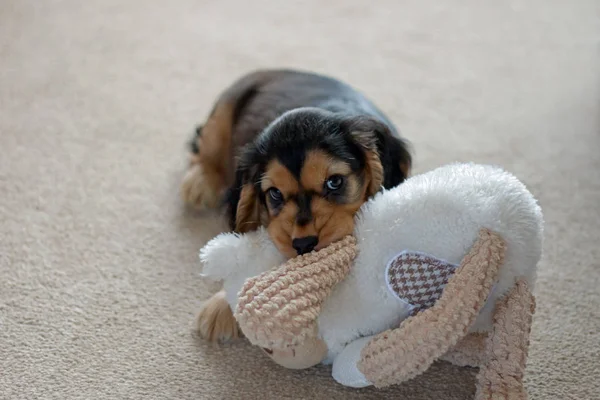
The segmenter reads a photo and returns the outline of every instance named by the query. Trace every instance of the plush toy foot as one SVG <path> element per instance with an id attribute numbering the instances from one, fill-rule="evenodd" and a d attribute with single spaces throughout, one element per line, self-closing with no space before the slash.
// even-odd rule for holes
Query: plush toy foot
<path id="1" fill-rule="evenodd" d="M 374 385 L 360 371 L 357 366 L 360 359 L 362 350 L 374 336 L 359 338 L 347 345 L 344 349 L 335 359 L 333 363 L 332 374 L 333 378 L 339 383 L 345 386 L 356 388 L 360 388 Z"/>
<path id="2" fill-rule="evenodd" d="M 486 344 L 486 360 L 478 375 L 476 400 L 527 400 L 527 393 L 523 384 L 523 379 L 529 344 L 529 337 L 535 304 L 535 300 L 524 280 L 520 280 L 512 290 L 502 299 L 498 302 L 494 315 L 493 327 Z"/>
<path id="3" fill-rule="evenodd" d="M 313 337 L 305 339 L 302 344 L 293 347 L 282 349 L 269 349 L 263 348 L 263 351 L 270 356 L 275 363 L 289 369 L 306 369 L 318 364 L 326 357 L 328 350 L 326 343 L 318 337 Z"/>
<path id="4" fill-rule="evenodd" d="M 240 334 L 238 326 L 225 295 L 225 291 L 221 290 L 214 295 L 204 303 L 198 317 L 197 326 L 198 333 L 202 338 L 212 342 L 224 342 L 229 340 L 238 338 Z"/>

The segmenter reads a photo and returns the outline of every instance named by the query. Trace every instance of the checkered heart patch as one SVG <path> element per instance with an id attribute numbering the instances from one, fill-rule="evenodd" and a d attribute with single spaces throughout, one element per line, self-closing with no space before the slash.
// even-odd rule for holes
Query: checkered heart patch
<path id="1" fill-rule="evenodd" d="M 434 305 L 435 301 L 440 298 L 445 286 L 458 267 L 458 265 L 450 263 L 430 255 L 413 251 L 405 251 L 393 257 L 388 263 L 386 270 L 386 282 L 389 289 L 401 302 L 408 303 L 411 307 L 411 316 Z"/>

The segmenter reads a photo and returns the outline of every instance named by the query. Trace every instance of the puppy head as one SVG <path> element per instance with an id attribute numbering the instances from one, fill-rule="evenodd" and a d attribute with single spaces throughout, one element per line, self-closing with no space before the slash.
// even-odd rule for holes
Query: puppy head
<path id="1" fill-rule="evenodd" d="M 348 117 L 313 108 L 303 108 L 288 112 L 268 126 L 252 144 L 248 145 L 241 154 L 236 173 L 236 182 L 231 193 L 230 212 L 232 228 L 239 232 L 246 232 L 265 225 L 272 240 L 283 254 L 289 257 L 320 249 L 352 233 L 354 226 L 354 216 L 364 202 L 383 187 L 392 187 L 404 181 L 410 164 L 410 156 L 403 142 L 393 136 L 385 124 L 369 116 Z"/>

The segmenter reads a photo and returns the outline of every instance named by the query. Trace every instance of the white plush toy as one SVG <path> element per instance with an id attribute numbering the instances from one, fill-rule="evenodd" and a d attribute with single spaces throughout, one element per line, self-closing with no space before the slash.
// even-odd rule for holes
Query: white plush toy
<path id="1" fill-rule="evenodd" d="M 244 333 L 252 343 L 264 347 L 275 361 L 287 367 L 307 367 L 320 362 L 333 363 L 333 376 L 341 384 L 356 387 L 371 385 L 382 386 L 401 382 L 422 372 L 437 359 L 443 358 L 461 365 L 481 366 L 477 396 L 484 399 L 487 394 L 506 393 L 507 398 L 526 398 L 522 379 L 534 300 L 531 294 L 542 249 L 543 224 L 541 210 L 532 195 L 518 179 L 499 168 L 473 164 L 452 164 L 409 179 L 398 187 L 381 193 L 365 204 L 358 215 L 353 239 L 348 238 L 323 250 L 288 261 L 281 255 L 263 230 L 243 235 L 223 234 L 210 241 L 200 252 L 204 276 L 223 281 L 228 300 Z"/>

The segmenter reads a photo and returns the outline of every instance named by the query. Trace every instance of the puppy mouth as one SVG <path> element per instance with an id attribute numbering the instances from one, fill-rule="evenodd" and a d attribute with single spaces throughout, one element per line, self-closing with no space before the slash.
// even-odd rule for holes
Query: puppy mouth
<path id="1" fill-rule="evenodd" d="M 342 240 L 347 234 L 337 235 L 333 237 L 329 237 L 325 240 L 319 238 L 319 242 L 317 244 L 311 252 L 316 252 L 321 250 L 338 241 Z M 286 249 L 285 253 L 289 258 L 293 258 L 298 256 L 297 251 L 289 244 Z"/>
<path id="2" fill-rule="evenodd" d="M 336 242 L 341 240 L 345 237 L 353 232 L 353 229 L 348 232 L 344 230 L 337 232 L 319 232 L 315 235 L 319 238 L 317 245 L 312 249 L 311 253 L 321 250 Z M 279 250 L 286 258 L 291 259 L 296 257 L 299 255 L 296 249 L 292 245 L 292 236 L 288 233 L 285 238 L 281 237 L 279 239 L 271 238 Z"/>

